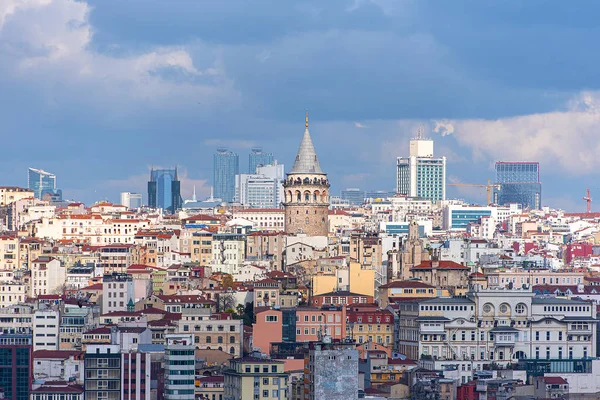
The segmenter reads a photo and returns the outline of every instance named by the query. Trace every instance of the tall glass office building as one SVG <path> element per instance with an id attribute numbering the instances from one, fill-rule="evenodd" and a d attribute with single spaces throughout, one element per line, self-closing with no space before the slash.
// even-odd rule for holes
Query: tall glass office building
<path id="1" fill-rule="evenodd" d="M 53 174 L 40 169 L 30 168 L 28 170 L 28 188 L 34 192 L 34 196 L 39 199 L 42 199 L 45 194 L 53 195 L 56 191 L 56 176 Z"/>
<path id="2" fill-rule="evenodd" d="M 274 163 L 274 157 L 272 153 L 264 153 L 261 148 L 253 148 L 249 156 L 249 166 L 248 173 L 251 175 L 257 173 L 257 167 L 261 166 L 270 165 Z"/>
<path id="3" fill-rule="evenodd" d="M 539 162 L 496 162 L 495 166 L 496 174 L 496 183 L 500 185 L 500 188 L 494 190 L 494 203 L 501 205 L 512 203 L 521 204 L 524 208 L 541 209 L 541 187 L 539 166 Z"/>
<path id="4" fill-rule="evenodd" d="M 219 148 L 214 156 L 213 176 L 214 192 L 214 197 L 218 198 L 225 202 L 233 202 L 235 195 L 235 189 L 236 177 L 239 173 L 239 155 L 224 148 Z"/>
<path id="5" fill-rule="evenodd" d="M 420 136 L 410 140 L 410 150 L 409 157 L 397 157 L 397 193 L 412 197 L 417 197 L 433 201 L 445 200 L 446 190 L 446 157 L 436 158 L 433 157 L 433 140 L 425 139 Z"/>
<path id="6" fill-rule="evenodd" d="M 152 169 L 150 179 L 148 183 L 148 205 L 152 208 L 161 208 L 169 211 L 173 214 L 177 209 L 181 208 L 182 202 L 180 191 L 180 183 L 177 174 L 177 168 L 173 169 Z"/>
<path id="7" fill-rule="evenodd" d="M 364 202 L 365 198 L 365 191 L 361 190 L 358 188 L 348 188 L 341 191 L 341 198 L 346 201 L 351 205 L 359 206 Z"/>

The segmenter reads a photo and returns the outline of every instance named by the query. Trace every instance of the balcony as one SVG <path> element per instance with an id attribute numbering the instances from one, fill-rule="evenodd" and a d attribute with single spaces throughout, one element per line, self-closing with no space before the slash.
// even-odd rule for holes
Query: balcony
<path id="1" fill-rule="evenodd" d="M 496 335 L 494 338 L 494 344 L 496 347 L 505 346 L 514 346 L 515 342 L 514 335 Z"/>

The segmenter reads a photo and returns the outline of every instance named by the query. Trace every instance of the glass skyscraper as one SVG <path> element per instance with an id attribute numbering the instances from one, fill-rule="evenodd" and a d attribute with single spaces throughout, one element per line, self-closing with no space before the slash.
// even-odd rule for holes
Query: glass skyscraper
<path id="1" fill-rule="evenodd" d="M 495 166 L 496 174 L 496 183 L 501 187 L 494 190 L 494 204 L 503 205 L 511 203 L 521 204 L 524 208 L 541 209 L 541 186 L 539 168 L 539 162 L 496 162 Z"/>
<path id="2" fill-rule="evenodd" d="M 39 199 L 42 199 L 45 194 L 53 195 L 57 193 L 56 188 L 56 176 L 53 174 L 40 169 L 30 168 L 28 170 L 28 188 L 34 192 L 34 196 Z"/>
<path id="3" fill-rule="evenodd" d="M 446 190 L 446 157 L 436 158 L 433 157 L 433 140 L 423 139 L 420 134 L 417 138 L 410 140 L 410 150 L 409 157 L 397 157 L 397 193 L 412 197 L 416 197 L 433 201 L 445 200 Z"/>
<path id="4" fill-rule="evenodd" d="M 235 195 L 235 187 L 236 177 L 239 173 L 239 155 L 224 148 L 219 148 L 214 156 L 213 178 L 214 190 L 214 197 L 218 198 L 225 202 L 233 202 Z"/>
<path id="5" fill-rule="evenodd" d="M 160 208 L 173 213 L 181 208 L 182 202 L 180 191 L 180 182 L 178 179 L 177 168 L 173 169 L 163 169 L 151 170 L 150 180 L 148 183 L 148 205 L 152 208 Z"/>
<path id="6" fill-rule="evenodd" d="M 350 205 L 359 206 L 364 202 L 365 198 L 365 191 L 361 190 L 357 188 L 348 188 L 341 191 L 341 199 L 347 201 Z"/>
<path id="7" fill-rule="evenodd" d="M 274 163 L 274 157 L 272 153 L 264 153 L 261 148 L 253 148 L 249 156 L 249 166 L 248 173 L 252 175 L 257 173 L 257 167 L 260 166 L 270 165 Z"/>

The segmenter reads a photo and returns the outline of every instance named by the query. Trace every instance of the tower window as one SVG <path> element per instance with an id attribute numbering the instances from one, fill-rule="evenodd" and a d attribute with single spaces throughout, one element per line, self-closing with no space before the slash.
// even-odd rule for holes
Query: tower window
<path id="1" fill-rule="evenodd" d="M 309 219 L 308 216 L 305 220 L 306 225 L 310 224 L 309 223 Z"/>

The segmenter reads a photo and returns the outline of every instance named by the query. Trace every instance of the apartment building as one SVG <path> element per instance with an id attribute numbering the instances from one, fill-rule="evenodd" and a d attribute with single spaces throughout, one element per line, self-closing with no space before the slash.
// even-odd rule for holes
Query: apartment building
<path id="1" fill-rule="evenodd" d="M 224 400 L 253 400 L 257 398 L 266 398 L 280 400 L 287 400 L 288 388 L 288 380 L 289 374 L 284 372 L 284 362 L 263 358 L 246 357 L 234 359 L 230 361 L 230 369 L 226 370 L 224 374 Z"/>
<path id="2" fill-rule="evenodd" d="M 474 371 L 481 371 L 485 365 L 493 363 L 504 366 L 523 359 L 570 360 L 590 357 L 596 355 L 596 306 L 588 302 L 551 297 L 538 297 L 529 289 L 508 289 L 504 288 L 478 289 L 463 296 L 439 298 L 421 301 L 419 305 L 419 315 L 416 320 L 419 327 L 419 352 L 426 368 L 440 369 L 444 366 L 455 365 L 463 383 L 470 380 Z"/>

